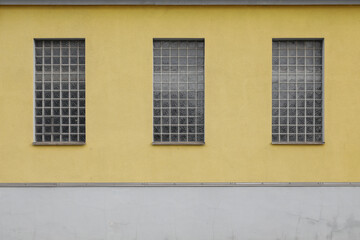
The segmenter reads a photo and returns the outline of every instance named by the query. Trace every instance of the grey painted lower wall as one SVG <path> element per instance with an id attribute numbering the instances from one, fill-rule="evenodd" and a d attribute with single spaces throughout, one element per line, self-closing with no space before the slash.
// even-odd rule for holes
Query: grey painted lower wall
<path id="1" fill-rule="evenodd" d="M 189 187 L 33 187 L 0 187 L 0 240 L 28 239 L 45 240 L 102 240 L 106 239 L 147 240 L 223 240 L 229 239 L 258 240 L 360 240 L 360 187 Z"/>

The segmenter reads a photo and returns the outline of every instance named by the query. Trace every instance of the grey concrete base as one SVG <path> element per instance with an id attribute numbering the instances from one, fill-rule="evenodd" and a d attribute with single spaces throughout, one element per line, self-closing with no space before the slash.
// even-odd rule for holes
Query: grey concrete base
<path id="1" fill-rule="evenodd" d="M 52 240 L 116 240 L 122 239 L 131 240 L 224 240 L 229 239 L 254 240 L 360 240 L 360 187 L 195 187 L 36 187 L 0 187 L 0 239 L 9 240 L 21 239 Z"/>

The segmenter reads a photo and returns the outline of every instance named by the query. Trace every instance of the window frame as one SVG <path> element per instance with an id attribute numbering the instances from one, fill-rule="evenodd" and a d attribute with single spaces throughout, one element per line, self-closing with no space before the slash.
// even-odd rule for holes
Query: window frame
<path id="1" fill-rule="evenodd" d="M 151 68 L 152 66 L 152 145 L 155 146 L 201 146 L 205 145 L 205 91 L 205 61 L 206 63 L 205 54 L 205 38 L 153 38 L 151 42 L 152 49 L 151 53 L 152 63 Z M 184 142 L 179 141 L 175 142 L 167 141 L 169 142 L 155 141 L 154 138 L 154 65 L 154 42 L 156 41 L 203 41 L 204 45 L 204 64 L 203 68 L 204 82 L 204 87 L 203 91 L 204 95 L 203 103 L 204 101 L 203 108 L 203 113 L 204 121 L 203 126 L 204 130 L 203 135 L 204 137 L 204 141 Z"/>
<path id="2" fill-rule="evenodd" d="M 84 41 L 85 54 L 84 56 L 85 60 L 85 64 L 84 65 L 86 66 L 86 42 L 86 38 L 34 38 L 33 41 L 33 96 L 33 140 L 32 145 L 35 146 L 81 146 L 86 145 L 86 110 L 86 67 L 85 68 L 85 73 L 84 71 L 85 79 L 85 90 L 84 88 L 85 96 L 85 116 L 84 114 L 85 122 L 85 131 L 84 133 L 85 137 L 85 141 L 77 141 L 79 142 L 71 141 L 65 142 L 61 141 L 55 142 L 56 141 L 46 142 L 45 141 L 41 142 L 36 141 L 36 95 L 35 97 L 36 91 L 36 41 Z M 76 134 L 79 135 L 79 133 Z M 43 79 L 42 82 L 44 81 Z M 70 97 L 69 100 L 70 102 Z"/>
<path id="3" fill-rule="evenodd" d="M 324 145 L 325 143 L 325 135 L 324 131 L 325 125 L 325 118 L 324 113 L 325 101 L 324 103 L 325 97 L 325 89 L 324 85 L 325 71 L 325 38 L 318 38 L 272 38 L 271 45 L 271 67 L 273 67 L 272 59 L 273 57 L 272 52 L 273 54 L 273 49 L 272 45 L 274 41 L 321 41 L 322 43 L 322 74 L 321 78 L 322 90 L 322 99 L 321 97 L 322 105 L 321 104 L 322 112 L 322 131 L 321 133 L 322 137 L 322 141 L 320 142 L 306 142 L 306 138 L 304 142 L 296 142 L 298 141 L 292 142 L 281 142 L 280 139 L 277 143 L 272 140 L 272 125 L 273 127 L 272 120 L 273 116 L 271 113 L 271 144 L 274 145 Z M 271 109 L 273 108 L 272 106 L 273 96 L 272 98 L 273 89 L 271 86 Z M 273 74 L 271 72 L 271 84 L 272 82 L 272 76 Z"/>

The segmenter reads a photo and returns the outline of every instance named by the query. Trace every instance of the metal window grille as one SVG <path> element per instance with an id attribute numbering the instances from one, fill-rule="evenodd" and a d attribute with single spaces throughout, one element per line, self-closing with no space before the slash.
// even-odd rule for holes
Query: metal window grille
<path id="1" fill-rule="evenodd" d="M 85 45 L 85 40 L 35 40 L 35 123 L 35 143 L 85 143 Z"/>
<path id="2" fill-rule="evenodd" d="M 153 141 L 164 143 L 204 143 L 204 40 L 193 40 L 153 40 L 153 62 L 154 66 L 153 73 Z"/>
<path id="3" fill-rule="evenodd" d="M 323 77 L 322 40 L 273 40 L 272 59 L 272 142 L 289 144 L 293 143 L 304 144 L 309 144 L 323 143 Z"/>

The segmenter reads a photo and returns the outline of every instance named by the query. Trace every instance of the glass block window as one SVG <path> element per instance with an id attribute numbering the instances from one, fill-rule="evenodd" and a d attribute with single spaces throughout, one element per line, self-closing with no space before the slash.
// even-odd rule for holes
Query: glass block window
<path id="1" fill-rule="evenodd" d="M 35 40 L 35 138 L 35 143 L 85 143 L 85 40 Z"/>
<path id="2" fill-rule="evenodd" d="M 304 143 L 309 144 L 323 143 L 323 77 L 322 40 L 297 40 L 295 41 L 273 40 L 272 59 L 272 142 L 289 144 L 294 143 Z"/>
<path id="3" fill-rule="evenodd" d="M 153 40 L 153 62 L 154 66 L 153 73 L 153 139 L 154 143 L 160 142 L 163 143 L 204 143 L 204 40 Z"/>

